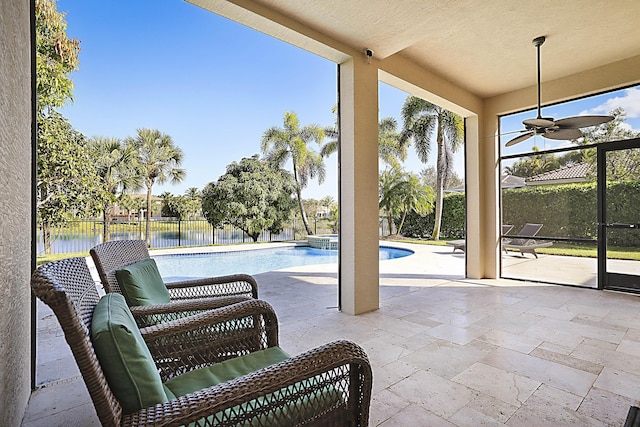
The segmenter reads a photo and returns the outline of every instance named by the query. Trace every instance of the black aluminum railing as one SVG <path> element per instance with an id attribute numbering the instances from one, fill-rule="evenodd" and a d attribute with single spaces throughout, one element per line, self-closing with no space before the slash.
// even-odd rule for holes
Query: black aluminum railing
<path id="1" fill-rule="evenodd" d="M 151 220 L 150 243 L 150 248 L 163 248 L 181 246 L 203 246 L 215 244 L 232 244 L 249 242 L 254 240 L 241 230 L 231 226 L 226 226 L 222 228 L 214 228 L 205 220 L 181 220 L 164 218 Z M 86 252 L 91 248 L 104 241 L 103 230 L 103 220 L 71 220 L 63 226 L 51 228 L 51 254 Z M 145 239 L 145 221 L 131 220 L 117 218 L 110 223 L 110 240 Z M 264 230 L 258 238 L 258 242 L 287 241 L 307 238 L 307 234 L 301 220 L 294 220 L 284 226 L 283 232 L 276 234 Z M 310 219 L 310 225 L 314 230 L 314 234 L 322 234 L 331 233 L 329 221 L 320 219 Z M 37 252 L 39 256 L 45 254 L 42 232 L 39 228 L 38 233 Z"/>

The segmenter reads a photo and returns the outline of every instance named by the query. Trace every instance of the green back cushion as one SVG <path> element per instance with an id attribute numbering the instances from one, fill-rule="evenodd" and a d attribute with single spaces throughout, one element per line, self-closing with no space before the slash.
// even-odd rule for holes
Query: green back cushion
<path id="1" fill-rule="evenodd" d="M 119 286 L 129 306 L 137 306 L 170 303 L 170 295 L 159 273 L 155 260 L 151 258 L 148 258 L 122 268 L 116 271 L 116 278 Z"/>
<path id="2" fill-rule="evenodd" d="M 131 413 L 143 408 L 159 403 L 163 403 L 169 400 L 154 362 L 123 296 L 116 293 L 111 293 L 101 298 L 94 311 L 91 326 L 91 334 L 95 351 L 106 378 L 112 391 L 121 404 L 125 414 Z"/>

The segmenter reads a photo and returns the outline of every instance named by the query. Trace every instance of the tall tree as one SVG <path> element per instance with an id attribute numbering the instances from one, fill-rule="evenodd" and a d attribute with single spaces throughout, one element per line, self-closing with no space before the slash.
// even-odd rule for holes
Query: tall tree
<path id="1" fill-rule="evenodd" d="M 201 198 L 202 195 L 200 190 L 196 187 L 190 187 L 185 190 L 185 196 L 192 200 L 196 200 L 200 198 Z"/>
<path id="2" fill-rule="evenodd" d="M 378 149 L 379 159 L 387 165 L 391 167 L 400 167 L 400 163 L 405 161 L 407 156 L 407 146 L 400 143 L 400 135 L 397 131 L 397 123 L 395 119 L 391 117 L 387 117 L 380 120 L 378 124 Z M 332 128 L 325 128 L 325 134 L 331 139 L 322 145 L 321 152 L 322 157 L 326 157 L 338 151 L 338 134 L 337 127 Z"/>
<path id="3" fill-rule="evenodd" d="M 405 101 L 402 108 L 403 129 L 401 133 L 400 141 L 401 145 L 412 143 L 421 162 L 427 163 L 431 149 L 432 139 L 435 133 L 437 148 L 437 155 L 436 166 L 437 174 L 435 210 L 435 222 L 432 236 L 433 240 L 439 240 L 440 229 L 442 217 L 442 209 L 444 189 L 448 184 L 453 168 L 453 155 L 463 143 L 464 123 L 461 117 L 449 111 L 418 97 L 410 96 Z"/>
<path id="4" fill-rule="evenodd" d="M 325 208 L 326 209 L 326 213 L 330 216 L 331 214 L 331 210 L 334 205 L 338 206 L 332 196 L 324 196 L 320 201 L 321 206 Z"/>
<path id="5" fill-rule="evenodd" d="M 145 201 L 141 198 L 136 197 L 132 197 L 127 194 L 124 194 L 119 197 L 118 202 L 118 206 L 122 209 L 126 209 L 128 217 L 128 221 L 131 221 L 131 216 L 133 212 L 139 213 L 141 209 L 143 209 L 145 205 Z"/>
<path id="6" fill-rule="evenodd" d="M 527 178 L 557 169 L 560 167 L 559 158 L 553 154 L 545 153 L 524 158 L 504 168 L 505 172 L 508 174 L 523 178 Z M 540 152 L 539 147 L 534 145 L 531 150 L 534 152 Z"/>
<path id="7" fill-rule="evenodd" d="M 79 61 L 80 41 L 67 37 L 66 30 L 67 26 L 64 15 L 57 11 L 56 0 L 36 0 L 35 5 L 36 66 L 37 174 L 36 192 L 38 216 L 42 226 L 45 252 L 51 253 L 51 226 L 65 222 L 71 214 L 79 212 L 88 213 L 96 206 L 92 203 L 101 197 L 94 186 L 96 174 L 95 166 L 88 155 L 84 136 L 73 128 L 69 122 L 57 109 L 72 100 L 73 82 L 70 76 L 78 67 Z"/>
<path id="8" fill-rule="evenodd" d="M 203 190 L 202 201 L 202 207 L 203 213 L 208 222 L 215 227 L 226 224 L 230 224 L 241 229 L 256 242 L 263 230 L 269 230 L 274 233 L 281 233 L 284 223 L 290 216 L 295 204 L 292 196 L 295 190 L 295 184 L 290 174 L 282 169 L 274 168 L 256 155 L 250 158 L 245 158 L 239 162 L 234 162 L 227 166 L 226 173 L 215 182 L 207 184 Z"/>
<path id="9" fill-rule="evenodd" d="M 298 118 L 294 112 L 285 112 L 284 117 L 284 127 L 271 127 L 263 133 L 261 148 L 263 153 L 271 164 L 279 168 L 283 167 L 288 160 L 292 161 L 293 176 L 296 186 L 296 193 L 299 209 L 307 234 L 312 235 L 313 233 L 309 224 L 302 198 L 302 191 L 307 185 L 310 179 L 317 178 L 320 185 L 324 180 L 326 171 L 322 156 L 308 146 L 313 140 L 320 145 L 325 136 L 324 130 L 316 125 L 300 126 Z"/>
<path id="10" fill-rule="evenodd" d="M 136 191 L 140 189 L 140 172 L 137 162 L 137 151 L 131 144 L 126 144 L 118 138 L 100 137 L 94 137 L 89 140 L 88 147 L 96 165 L 100 185 L 105 193 L 104 201 L 102 206 L 104 223 L 103 224 L 103 238 L 104 242 L 110 241 L 110 226 L 113 216 L 115 204 L 122 195 L 129 191 Z"/>
<path id="11" fill-rule="evenodd" d="M 142 173 L 142 179 L 147 190 L 146 195 L 146 207 L 147 211 L 145 232 L 147 245 L 150 245 L 150 234 L 151 200 L 153 184 L 157 183 L 162 184 L 168 181 L 172 183 L 178 183 L 182 181 L 186 174 L 185 170 L 179 167 L 182 163 L 183 157 L 183 153 L 181 149 L 175 145 L 171 137 L 155 129 L 139 128 L 135 137 L 127 137 L 125 141 L 135 146 L 138 153 L 138 160 Z"/>
<path id="12" fill-rule="evenodd" d="M 400 207 L 401 217 L 397 232 L 400 236 L 408 212 L 414 212 L 422 216 L 426 215 L 433 210 L 433 204 L 435 197 L 433 190 L 430 186 L 422 184 L 418 176 L 412 173 L 407 173 L 404 178 L 405 182 L 400 189 L 400 199 L 401 203 Z"/>
<path id="13" fill-rule="evenodd" d="M 81 133 L 74 130 L 66 118 L 54 110 L 50 110 L 46 117 L 38 116 L 37 140 L 38 144 L 38 176 L 36 185 L 38 217 L 41 223 L 45 253 L 51 253 L 51 226 L 65 223 L 73 213 L 93 214 L 104 196 L 95 185 L 98 180 L 95 163 L 86 146 L 85 138 Z"/>
<path id="14" fill-rule="evenodd" d="M 437 171 L 434 165 L 429 167 L 425 168 L 420 171 L 420 177 L 423 183 L 427 185 L 433 189 L 437 187 Z M 445 190 L 453 188 L 460 187 L 464 185 L 464 180 L 458 176 L 456 172 L 452 171 L 448 184 L 445 186 Z"/>
<path id="15" fill-rule="evenodd" d="M 36 22 L 36 85 L 37 107 L 38 114 L 46 116 L 50 110 L 61 107 L 71 100 L 74 86 L 69 74 L 78 69 L 79 61 L 80 41 L 68 37 L 66 33 L 67 25 L 64 14 L 57 11 L 56 0 L 36 0 L 35 4 Z"/>
<path id="16" fill-rule="evenodd" d="M 400 144 L 400 135 L 397 131 L 397 123 L 395 119 L 391 117 L 380 119 L 378 126 L 378 148 L 379 158 L 382 162 L 391 167 L 400 167 L 401 162 L 405 162 L 407 155 L 407 150 L 406 145 Z"/>
<path id="17" fill-rule="evenodd" d="M 402 169 L 395 167 L 382 172 L 379 177 L 379 208 L 386 217 L 390 235 L 394 235 L 394 223 L 393 218 L 400 214 L 401 208 L 403 202 L 402 198 L 403 188 L 405 184 L 405 173 Z"/>
<path id="18" fill-rule="evenodd" d="M 623 108 L 617 108 L 609 113 L 615 118 L 610 122 L 583 130 L 583 138 L 573 142 L 583 145 L 609 142 L 640 137 L 640 131 L 635 131 L 629 126 L 625 122 L 627 115 Z M 615 152 L 609 152 L 606 157 L 606 162 L 607 180 L 613 181 L 636 180 L 640 180 L 640 149 L 632 149 Z M 591 170 L 595 172 L 596 156 L 596 151 L 592 149 L 583 151 L 583 160 L 592 164 Z"/>

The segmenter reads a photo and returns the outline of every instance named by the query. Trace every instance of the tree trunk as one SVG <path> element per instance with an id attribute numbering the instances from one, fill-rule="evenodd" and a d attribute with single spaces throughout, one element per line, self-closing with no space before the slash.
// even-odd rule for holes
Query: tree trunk
<path id="1" fill-rule="evenodd" d="M 293 175 L 296 187 L 296 192 L 300 211 L 302 220 L 308 236 L 314 234 L 310 227 L 304 207 L 302 199 L 301 191 L 302 189 L 298 177 L 298 170 L 295 156 L 292 156 Z"/>
<path id="2" fill-rule="evenodd" d="M 103 215 L 103 221 L 104 219 L 103 228 L 103 242 L 106 242 L 110 241 L 110 224 L 113 217 L 113 206 L 107 203 L 104 208 Z"/>
<path id="3" fill-rule="evenodd" d="M 393 222 L 392 215 L 389 210 L 387 213 L 387 220 L 389 228 L 389 235 L 393 235 Z"/>
<path id="4" fill-rule="evenodd" d="M 303 223 L 308 235 L 312 235 L 314 234 L 310 227 L 304 207 L 301 195 L 301 190 L 299 185 L 300 184 L 296 185 L 296 191 L 300 210 Z"/>
<path id="5" fill-rule="evenodd" d="M 145 236 L 147 247 L 150 247 L 150 241 L 151 237 L 150 232 L 151 208 L 151 200 L 152 186 L 148 185 L 150 186 L 147 186 L 147 201 L 146 206 L 147 206 L 145 230 Z"/>
<path id="6" fill-rule="evenodd" d="M 397 234 L 400 235 L 401 231 L 402 228 L 407 214 L 407 213 L 406 209 L 403 213 L 401 221 L 398 227 Z"/>
<path id="7" fill-rule="evenodd" d="M 51 228 L 49 223 L 47 222 L 43 222 L 42 225 L 42 230 L 43 242 L 44 250 L 46 255 L 50 255 L 52 253 L 51 240 Z"/>
<path id="8" fill-rule="evenodd" d="M 438 121 L 437 136 L 437 141 L 438 149 L 436 171 L 436 187 L 435 214 L 434 228 L 432 234 L 432 240 L 439 240 L 442 215 L 443 193 L 443 178 L 445 165 L 444 164 L 445 159 L 443 135 L 442 134 L 442 125 L 440 120 Z"/>

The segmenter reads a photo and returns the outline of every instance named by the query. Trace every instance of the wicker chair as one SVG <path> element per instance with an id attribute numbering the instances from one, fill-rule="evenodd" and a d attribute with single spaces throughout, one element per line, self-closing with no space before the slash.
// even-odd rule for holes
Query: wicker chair
<path id="1" fill-rule="evenodd" d="M 193 307 L 190 301 L 202 299 L 202 309 L 216 308 L 243 301 L 251 298 L 258 299 L 258 285 L 254 278 L 246 273 L 207 278 L 165 283 L 171 297 L 172 304 L 187 300 L 187 307 Z M 122 293 L 117 281 L 115 272 L 119 269 L 150 257 L 145 240 L 119 240 L 102 243 L 91 249 L 90 253 L 96 267 L 102 283 L 107 293 L 114 292 Z M 155 308 L 143 307 L 131 307 L 132 313 L 141 327 L 172 319 L 176 317 L 164 313 L 160 318 L 157 305 Z M 166 309 L 175 313 L 179 304 L 172 307 Z M 194 312 L 185 312 L 184 315 L 194 314 Z"/>
<path id="2" fill-rule="evenodd" d="M 90 333 L 93 312 L 100 299 L 84 258 L 70 258 L 41 266 L 33 274 L 31 284 L 34 294 L 52 308 L 61 325 L 87 387 L 101 423 L 107 426 L 152 425 L 165 426 L 172 425 L 225 426 L 248 425 L 312 425 L 367 426 L 372 382 L 371 369 L 366 355 L 360 347 L 348 341 L 336 341 L 223 383 L 124 415 L 121 405 L 110 388 L 93 346 Z M 139 330 L 155 362 L 163 361 L 160 376 L 163 382 L 187 372 L 224 361 L 239 353 L 246 354 L 278 345 L 278 323 L 272 308 L 265 301 L 251 299 L 240 303 Z M 329 406 L 318 398 L 328 387 L 340 398 Z M 241 328 L 237 334 L 230 328 Z"/>

